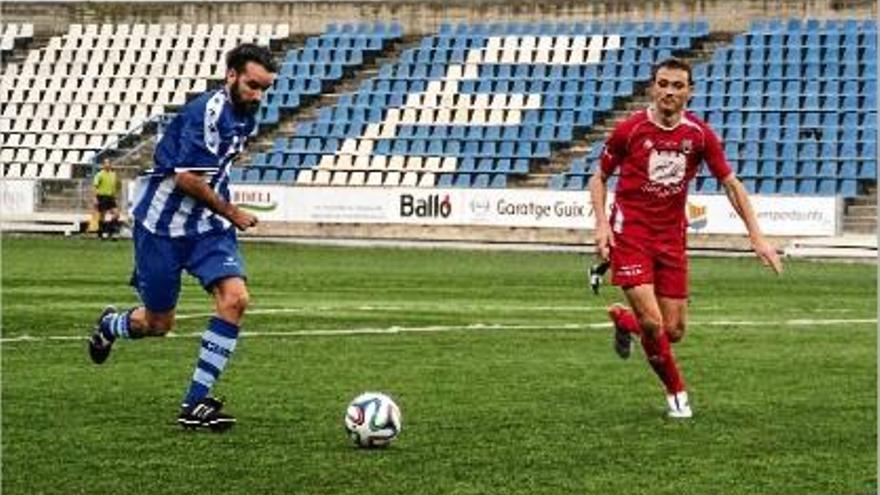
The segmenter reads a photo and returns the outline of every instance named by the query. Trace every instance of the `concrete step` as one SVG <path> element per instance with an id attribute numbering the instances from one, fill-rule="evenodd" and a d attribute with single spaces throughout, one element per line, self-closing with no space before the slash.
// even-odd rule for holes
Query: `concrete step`
<path id="1" fill-rule="evenodd" d="M 59 211 L 53 212 L 39 212 L 23 215 L 4 216 L 0 225 L 0 230 L 7 232 L 46 233 L 60 233 L 67 235 L 80 232 L 89 218 L 89 213 L 63 213 Z"/>
<path id="2" fill-rule="evenodd" d="M 843 218 L 844 225 L 849 224 L 855 225 L 858 224 L 870 224 L 877 225 L 877 218 L 872 216 L 866 216 L 852 217 L 848 216 Z"/>
<path id="3" fill-rule="evenodd" d="M 851 200 L 851 206 L 876 206 L 877 202 L 877 197 L 875 193 L 871 195 L 865 195 L 856 197 Z"/>
<path id="4" fill-rule="evenodd" d="M 872 226 L 850 226 L 843 229 L 845 233 L 871 234 L 876 234 L 877 230 L 876 226 L 870 227 Z M 876 257 L 877 253 L 875 251 L 874 256 Z"/>
<path id="5" fill-rule="evenodd" d="M 877 222 L 876 218 L 845 218 L 843 224 L 843 231 L 849 233 L 863 233 L 868 234 L 877 232 Z"/>
<path id="6" fill-rule="evenodd" d="M 870 249 L 855 247 L 850 248 L 820 247 L 801 247 L 785 248 L 785 254 L 787 257 L 808 258 L 840 258 L 851 259 L 855 258 L 860 259 L 876 259 L 878 254 L 877 249 Z"/>
<path id="7" fill-rule="evenodd" d="M 792 239 L 784 249 L 786 256 L 801 257 L 847 258 L 877 258 L 877 235 L 867 235 L 855 233 L 848 233 L 841 236 L 829 238 L 814 238 Z"/>
<path id="8" fill-rule="evenodd" d="M 546 188 L 552 174 L 544 173 L 532 173 L 527 176 L 518 179 L 514 185 L 516 187 L 541 189 Z"/>
<path id="9" fill-rule="evenodd" d="M 872 205 L 857 205 L 853 205 L 848 207 L 846 212 L 847 218 L 871 217 L 876 219 L 877 215 L 877 208 L 876 204 Z"/>

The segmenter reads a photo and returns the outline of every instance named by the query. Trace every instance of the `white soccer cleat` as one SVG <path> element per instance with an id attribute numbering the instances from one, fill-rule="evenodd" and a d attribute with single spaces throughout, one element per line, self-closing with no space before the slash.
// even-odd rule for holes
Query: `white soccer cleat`
<path id="1" fill-rule="evenodd" d="M 678 419 L 686 419 L 691 418 L 693 414 L 689 404 L 687 392 L 686 391 L 682 391 L 675 394 L 667 394 L 668 411 L 667 413 L 668 417 Z"/>

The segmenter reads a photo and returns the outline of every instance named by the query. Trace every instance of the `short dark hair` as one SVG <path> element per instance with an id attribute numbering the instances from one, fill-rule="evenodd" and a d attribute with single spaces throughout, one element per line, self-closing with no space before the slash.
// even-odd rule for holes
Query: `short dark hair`
<path id="1" fill-rule="evenodd" d="M 663 60 L 655 64 L 652 69 L 651 78 L 652 83 L 656 81 L 657 72 L 662 68 L 682 70 L 687 72 L 688 85 L 693 86 L 694 82 L 692 78 L 693 72 L 691 65 L 684 60 L 672 57 Z"/>
<path id="2" fill-rule="evenodd" d="M 243 71 L 247 62 L 254 62 L 261 65 L 268 71 L 274 73 L 278 72 L 277 65 L 270 51 L 266 48 L 252 43 L 243 43 L 234 48 L 226 54 L 226 65 L 227 69 L 233 69 L 239 72 Z"/>

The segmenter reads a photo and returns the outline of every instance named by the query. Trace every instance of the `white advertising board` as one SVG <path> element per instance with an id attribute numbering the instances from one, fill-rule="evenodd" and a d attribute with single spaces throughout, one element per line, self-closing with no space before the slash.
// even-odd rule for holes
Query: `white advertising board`
<path id="1" fill-rule="evenodd" d="M 35 204 L 35 182 L 31 180 L 14 179 L 16 180 L 5 179 L 0 181 L 0 196 L 2 203 L 0 207 L 0 216 L 7 217 L 30 214 L 34 212 Z"/>
<path id="2" fill-rule="evenodd" d="M 525 189 L 450 189 L 302 187 L 245 185 L 239 184 L 232 187 L 233 202 L 257 213 L 262 221 L 342 223 L 378 223 L 436 225 L 467 225 L 581 229 L 593 229 L 594 219 L 588 193 L 580 191 L 564 191 Z M 768 235 L 831 236 L 837 233 L 840 201 L 832 197 L 753 197 L 752 201 L 762 229 Z M 691 224 L 690 232 L 714 234 L 744 234 L 746 229 L 724 195 L 693 196 L 688 199 L 688 214 Z"/>

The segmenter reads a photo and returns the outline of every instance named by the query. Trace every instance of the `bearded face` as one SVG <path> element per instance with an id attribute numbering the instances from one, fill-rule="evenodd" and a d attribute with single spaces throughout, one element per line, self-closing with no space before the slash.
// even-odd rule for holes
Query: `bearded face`
<path id="1" fill-rule="evenodd" d="M 263 94 L 270 88 L 274 80 L 274 75 L 260 64 L 249 61 L 241 71 L 230 68 L 227 73 L 227 85 L 234 109 L 238 114 L 253 115 L 258 111 Z"/>

